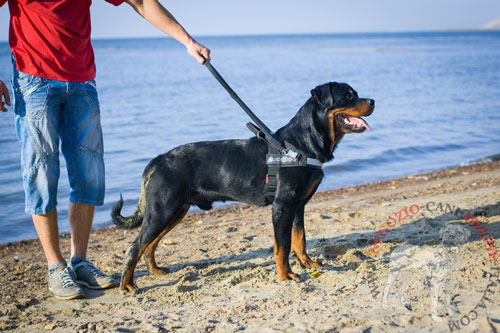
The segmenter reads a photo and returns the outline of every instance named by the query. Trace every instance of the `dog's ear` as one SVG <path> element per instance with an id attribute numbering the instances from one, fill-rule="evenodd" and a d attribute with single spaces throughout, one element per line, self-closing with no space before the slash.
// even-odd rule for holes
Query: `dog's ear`
<path id="1" fill-rule="evenodd" d="M 318 86 L 311 90 L 311 95 L 313 99 L 322 109 L 326 109 L 331 107 L 334 105 L 334 101 L 332 97 L 331 91 L 329 86 L 333 83 L 329 83 Z"/>
<path id="2" fill-rule="evenodd" d="M 316 100 L 320 100 L 322 92 L 321 93 L 321 88 L 322 87 L 319 86 L 315 87 L 315 88 L 311 90 L 311 96 Z"/>
<path id="3" fill-rule="evenodd" d="M 332 102 L 335 103 L 335 96 L 334 91 L 338 90 L 338 88 L 342 85 L 337 82 L 329 82 L 328 85 L 329 90 L 331 98 L 332 98 Z"/>

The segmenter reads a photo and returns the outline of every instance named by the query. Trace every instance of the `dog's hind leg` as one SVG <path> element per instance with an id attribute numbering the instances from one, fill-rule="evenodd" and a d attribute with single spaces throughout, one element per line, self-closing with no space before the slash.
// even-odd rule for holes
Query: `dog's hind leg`
<path id="1" fill-rule="evenodd" d="M 124 265 L 125 269 L 123 270 L 122 275 L 120 286 L 120 291 L 129 291 L 130 293 L 134 293 L 137 291 L 137 287 L 134 285 L 133 278 L 133 274 L 138 260 L 142 255 L 147 246 L 140 248 L 138 244 L 139 236 L 137 236 L 135 240 L 131 243 L 126 253 L 126 261 Z"/>
<path id="2" fill-rule="evenodd" d="M 293 224 L 292 231 L 292 250 L 295 254 L 297 258 L 299 264 L 309 268 L 321 268 L 322 266 L 320 262 L 316 262 L 312 260 L 308 255 L 306 251 L 306 240 L 304 226 L 304 205 L 297 211 Z"/>
<path id="3" fill-rule="evenodd" d="M 178 224 L 182 220 L 189 209 L 190 205 L 186 204 L 178 210 L 172 221 L 156 238 L 147 248 L 145 252 L 144 257 L 148 271 L 151 274 L 160 276 L 168 272 L 166 268 L 162 268 L 158 267 L 155 258 L 155 251 L 161 239 Z"/>
<path id="4" fill-rule="evenodd" d="M 164 234 L 178 223 L 174 218 L 178 216 L 179 211 L 184 207 L 184 203 L 176 204 L 167 200 L 159 202 L 153 199 L 147 202 L 144 222 L 140 232 L 136 238 L 129 247 L 120 285 L 120 290 L 127 290 L 133 293 L 137 290 L 134 284 L 134 279 L 133 274 L 138 261 L 149 246 L 157 240 L 158 242 Z M 151 198 L 157 198 L 162 196 L 153 194 Z M 168 207 L 175 207 L 173 208 L 166 208 Z"/>

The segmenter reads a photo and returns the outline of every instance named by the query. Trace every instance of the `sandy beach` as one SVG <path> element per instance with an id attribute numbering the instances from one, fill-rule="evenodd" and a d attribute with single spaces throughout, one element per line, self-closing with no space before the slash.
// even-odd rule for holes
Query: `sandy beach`
<path id="1" fill-rule="evenodd" d="M 160 277 L 149 276 L 142 258 L 136 270 L 135 279 L 140 291 L 135 295 L 123 294 L 117 288 L 104 291 L 85 290 L 87 299 L 60 302 L 48 292 L 46 264 L 40 246 L 35 239 L 0 246 L 2 272 L 1 277 L 0 330 L 74 332 L 202 332 L 206 331 L 227 332 L 379 332 L 384 331 L 443 332 L 500 331 L 500 268 L 497 249 L 500 245 L 500 162 L 496 161 L 449 169 L 387 181 L 317 193 L 306 207 L 305 218 L 308 254 L 325 265 L 319 270 L 301 268 L 291 255 L 291 267 L 303 280 L 299 282 L 278 280 L 272 253 L 273 239 L 270 207 L 261 208 L 244 205 L 191 214 L 162 240 L 156 254 L 159 265 L 167 268 L 169 273 Z M 125 251 L 139 230 L 127 231 L 110 227 L 92 231 L 89 255 L 102 270 L 119 280 Z M 61 245 L 69 258 L 69 237 L 65 234 Z"/>

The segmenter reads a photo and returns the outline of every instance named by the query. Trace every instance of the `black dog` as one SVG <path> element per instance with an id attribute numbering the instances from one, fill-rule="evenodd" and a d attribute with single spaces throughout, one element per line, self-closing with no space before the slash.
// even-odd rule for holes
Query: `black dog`
<path id="1" fill-rule="evenodd" d="M 134 228 L 142 224 L 142 229 L 129 248 L 120 286 L 121 290 L 135 291 L 133 275 L 138 260 L 144 253 L 149 272 L 153 274 L 163 274 L 163 270 L 157 266 L 154 256 L 155 250 L 161 238 L 180 222 L 192 204 L 209 211 L 215 201 L 238 201 L 260 206 L 269 204 L 266 194 L 266 177 L 268 169 L 266 162 L 267 144 L 255 137 L 246 140 L 232 140 L 201 142 L 183 145 L 153 159 L 147 166 L 142 177 L 141 192 L 137 209 L 132 216 L 125 218 L 120 215 L 123 204 L 122 198 L 113 208 L 112 217 L 115 224 L 127 228 Z M 324 162 L 332 160 L 335 147 L 346 133 L 360 133 L 370 126 L 360 117 L 370 115 L 374 109 L 374 100 L 359 98 L 355 90 L 345 83 L 327 83 L 313 89 L 308 100 L 289 123 L 275 133 L 311 158 Z M 306 167 L 287 167 L 279 170 L 277 177 L 277 189 L 272 208 L 274 232 L 274 255 L 280 280 L 300 279 L 289 267 L 289 254 L 292 249 L 301 264 L 311 268 L 320 268 L 320 264 L 311 260 L 307 254 L 304 226 L 304 207 L 315 192 L 323 177 L 322 169 Z"/>

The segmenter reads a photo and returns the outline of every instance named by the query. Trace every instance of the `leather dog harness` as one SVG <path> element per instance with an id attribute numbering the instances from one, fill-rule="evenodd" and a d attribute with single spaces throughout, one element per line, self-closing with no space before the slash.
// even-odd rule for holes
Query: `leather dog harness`
<path id="1" fill-rule="evenodd" d="M 305 153 L 295 147 L 286 140 L 282 140 L 277 134 L 273 132 L 262 122 L 238 96 L 227 83 L 212 65 L 202 55 L 205 65 L 211 73 L 230 95 L 240 106 L 245 112 L 257 125 L 250 122 L 246 124 L 248 129 L 267 144 L 268 150 L 266 157 L 266 162 L 268 169 L 266 180 L 266 199 L 268 204 L 273 203 L 277 190 L 277 176 L 279 169 L 289 167 L 305 167 L 321 169 L 323 163 L 316 159 L 307 157 Z"/>

